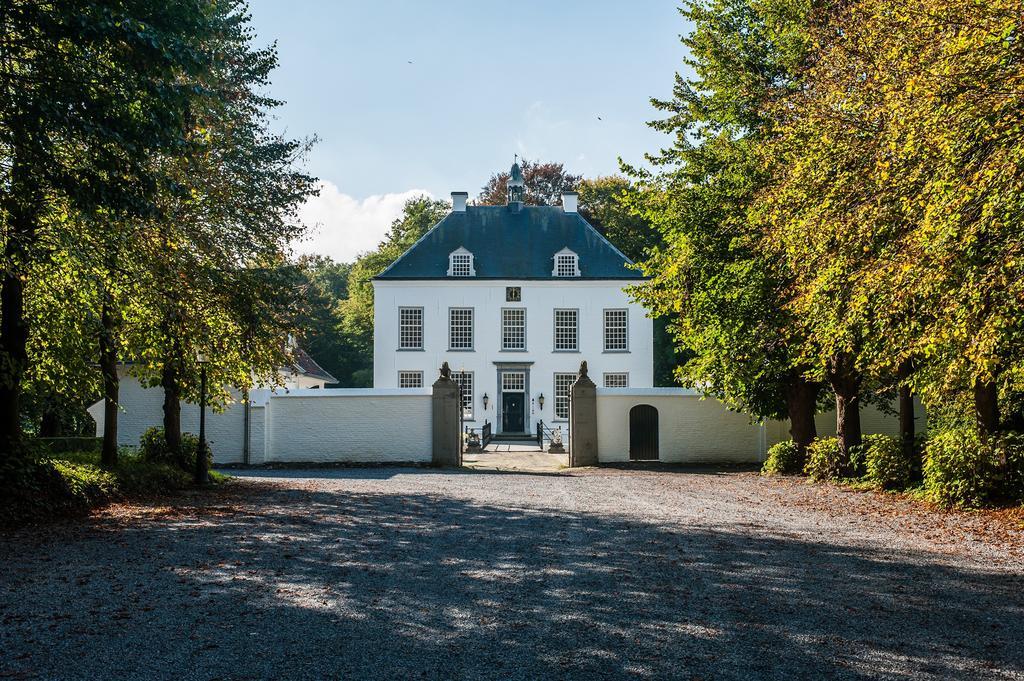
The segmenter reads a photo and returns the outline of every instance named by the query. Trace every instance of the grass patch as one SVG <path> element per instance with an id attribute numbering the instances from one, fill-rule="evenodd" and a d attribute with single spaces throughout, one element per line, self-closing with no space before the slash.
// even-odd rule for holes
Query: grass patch
<path id="1" fill-rule="evenodd" d="M 79 451 L 55 453 L 43 452 L 30 459 L 7 465 L 0 473 L 0 524 L 11 526 L 55 518 L 87 515 L 92 510 L 123 499 L 151 497 L 167 494 L 192 486 L 192 474 L 170 464 L 147 461 L 131 450 L 120 452 L 117 466 L 109 470 L 101 467 L 99 452 Z M 222 484 L 230 477 L 211 470 L 210 483 Z"/>

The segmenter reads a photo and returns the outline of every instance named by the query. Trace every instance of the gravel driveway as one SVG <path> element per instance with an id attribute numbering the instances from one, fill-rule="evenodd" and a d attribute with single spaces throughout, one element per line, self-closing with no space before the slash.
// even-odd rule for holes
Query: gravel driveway
<path id="1" fill-rule="evenodd" d="M 387 468 L 253 473 L 222 491 L 198 493 L 164 505 L 120 506 L 86 521 L 26 529 L 2 537 L 0 583 L 0 677 L 62 679 L 533 678 L 622 678 L 747 679 L 770 678 L 1024 678 L 1024 560 L 1020 529 L 994 533 L 983 515 L 925 513 L 917 504 L 740 472 L 594 470 L 570 473 L 520 474 Z"/>

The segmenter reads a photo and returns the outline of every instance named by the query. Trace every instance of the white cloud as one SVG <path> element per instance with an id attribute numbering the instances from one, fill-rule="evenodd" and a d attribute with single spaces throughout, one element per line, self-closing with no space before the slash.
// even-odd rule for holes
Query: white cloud
<path id="1" fill-rule="evenodd" d="M 307 201 L 300 210 L 300 217 L 309 228 L 309 237 L 293 245 L 297 253 L 326 255 L 338 261 L 351 261 L 358 254 L 375 248 L 387 232 L 393 220 L 400 215 L 404 204 L 410 198 L 421 195 L 434 196 L 426 190 L 412 189 L 402 192 L 373 195 L 360 200 L 340 191 L 336 185 L 328 181 L 320 181 L 320 195 Z"/>

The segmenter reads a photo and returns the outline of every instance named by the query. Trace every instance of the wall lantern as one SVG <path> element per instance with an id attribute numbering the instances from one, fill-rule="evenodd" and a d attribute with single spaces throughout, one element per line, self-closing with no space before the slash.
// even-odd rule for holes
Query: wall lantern
<path id="1" fill-rule="evenodd" d="M 483 404 L 484 410 L 486 410 L 488 406 L 489 398 L 486 392 L 485 392 L 482 397 Z"/>
<path id="2" fill-rule="evenodd" d="M 544 410 L 543 409 L 545 400 L 543 393 L 541 393 L 538 398 L 538 402 L 540 409 Z"/>

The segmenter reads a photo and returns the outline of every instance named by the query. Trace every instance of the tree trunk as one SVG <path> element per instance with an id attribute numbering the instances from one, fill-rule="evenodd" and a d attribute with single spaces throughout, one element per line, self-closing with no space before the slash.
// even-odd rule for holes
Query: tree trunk
<path id="1" fill-rule="evenodd" d="M 993 381 L 986 381 L 976 380 L 974 384 L 974 401 L 976 421 L 980 432 L 984 435 L 993 434 L 999 432 L 999 413 L 997 384 Z"/>
<path id="2" fill-rule="evenodd" d="M 101 312 L 101 321 L 102 327 L 99 340 L 100 350 L 100 366 L 103 378 L 104 398 L 104 418 L 103 439 L 101 455 L 101 466 L 111 468 L 117 465 L 117 445 L 119 398 L 119 379 L 117 371 L 117 353 L 114 336 L 112 305 L 106 293 Z"/>
<path id="3" fill-rule="evenodd" d="M 909 386 L 904 385 L 900 385 L 898 399 L 900 436 L 901 440 L 901 445 L 904 456 L 912 461 L 914 454 L 915 424 L 913 395 Z"/>
<path id="4" fill-rule="evenodd" d="M 164 391 L 163 420 L 165 439 L 168 448 L 172 455 L 184 467 L 184 461 L 181 442 L 180 398 L 181 390 L 177 368 L 177 361 L 175 357 L 165 362 L 162 375 L 162 384 Z"/>
<path id="5" fill-rule="evenodd" d="M 859 395 L 861 378 L 854 366 L 852 356 L 844 354 L 836 358 L 828 378 L 835 394 L 836 410 L 836 429 L 842 452 L 839 473 L 840 477 L 851 477 L 853 473 L 850 457 L 852 449 L 862 444 L 862 436 L 859 409 Z"/>
<path id="6" fill-rule="evenodd" d="M 898 391 L 899 426 L 902 451 L 907 460 L 913 460 L 914 454 L 915 422 L 913 395 L 910 388 L 905 382 L 914 370 L 911 361 L 905 361 L 900 365 L 899 372 L 900 385 Z"/>
<path id="7" fill-rule="evenodd" d="M 9 200 L 6 206 L 8 216 L 3 258 L 8 269 L 0 280 L 0 460 L 10 459 L 21 454 L 21 384 L 28 363 L 27 350 L 29 327 L 25 316 L 23 275 L 27 264 L 29 247 L 36 234 L 36 217 L 38 209 L 38 189 L 32 186 L 26 163 L 15 150 L 8 191 Z"/>
<path id="8" fill-rule="evenodd" d="M 57 437 L 64 435 L 62 419 L 59 412 L 50 406 L 45 406 L 40 420 L 39 437 Z"/>
<path id="9" fill-rule="evenodd" d="M 796 374 L 787 387 L 787 412 L 791 424 L 790 431 L 791 436 L 802 456 L 807 448 L 817 435 L 814 417 L 816 412 L 818 388 L 818 384 L 806 380 L 802 375 Z"/>

